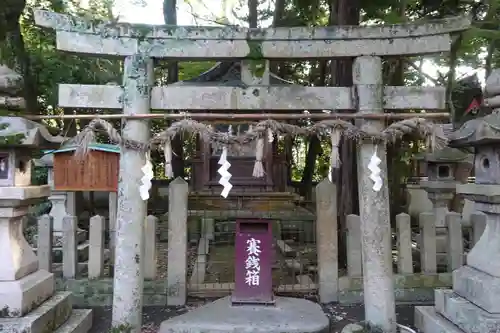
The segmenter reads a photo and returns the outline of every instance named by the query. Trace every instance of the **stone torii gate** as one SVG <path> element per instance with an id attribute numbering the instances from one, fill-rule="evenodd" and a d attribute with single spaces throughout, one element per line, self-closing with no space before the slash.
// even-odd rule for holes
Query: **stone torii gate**
<path id="1" fill-rule="evenodd" d="M 419 55 L 449 51 L 452 38 L 449 34 L 466 30 L 471 22 L 463 18 L 452 18 L 425 24 L 353 27 L 307 27 L 252 29 L 229 27 L 182 27 L 121 24 L 111 25 L 39 10 L 35 12 L 36 25 L 56 29 L 57 48 L 62 51 L 100 56 L 113 56 L 125 59 L 123 84 L 119 86 L 64 84 L 59 85 L 59 107 L 121 109 L 125 115 L 150 113 L 150 109 L 165 110 L 285 110 L 291 111 L 356 109 L 359 113 L 382 113 L 386 110 L 417 109 L 445 109 L 445 89 L 441 87 L 410 87 L 382 86 L 382 57 Z M 358 151 L 358 175 L 363 256 L 364 292 L 366 320 L 386 332 L 396 332 L 391 253 L 389 212 L 385 146 L 379 144 L 377 153 L 381 160 L 383 186 L 381 191 L 373 191 L 368 163 L 377 145 L 365 142 Z M 146 205 L 139 195 L 141 173 L 140 168 L 145 162 L 144 157 L 136 151 L 125 149 L 121 155 L 116 240 L 113 310 L 113 326 L 129 325 L 134 333 L 140 331 L 143 281 L 141 260 L 142 238 L 142 226 L 146 213 Z M 354 57 L 353 87 L 299 87 L 262 85 L 266 78 L 257 83 L 253 78 L 257 73 L 252 72 L 251 60 L 280 59 L 330 59 L 339 57 Z M 246 87 L 218 86 L 153 86 L 153 58 L 184 60 L 242 59 Z M 150 138 L 148 120 L 128 119 L 122 133 L 122 138 L 144 142 Z M 338 268 L 333 263 L 319 269 L 319 280 L 326 282 L 338 274 Z M 379 120 L 365 120 L 359 123 L 365 131 L 380 132 L 385 123 Z M 322 302 L 336 301 L 336 292 L 326 293 L 320 290 Z M 177 290 L 186 289 L 186 280 L 176 282 Z M 332 228 L 336 228 L 336 221 L 332 221 Z"/>

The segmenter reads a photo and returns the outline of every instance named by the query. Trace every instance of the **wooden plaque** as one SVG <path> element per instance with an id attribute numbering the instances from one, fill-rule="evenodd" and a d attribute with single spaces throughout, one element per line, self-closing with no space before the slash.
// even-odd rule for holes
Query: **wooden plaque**
<path id="1" fill-rule="evenodd" d="M 62 152 L 54 154 L 54 186 L 55 190 L 68 191 L 99 191 L 116 192 L 118 188 L 119 160 L 120 155 L 116 153 L 95 150 L 91 150 L 87 155 L 84 160 L 80 161 L 74 157 L 74 151 Z"/>

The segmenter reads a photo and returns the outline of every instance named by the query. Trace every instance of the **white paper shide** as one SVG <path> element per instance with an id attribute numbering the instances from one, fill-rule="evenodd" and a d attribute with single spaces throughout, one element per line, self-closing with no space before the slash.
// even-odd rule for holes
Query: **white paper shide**
<path id="1" fill-rule="evenodd" d="M 221 195 L 222 197 L 227 198 L 228 195 L 233 186 L 230 182 L 230 180 L 232 176 L 230 172 L 228 171 L 231 165 L 228 161 L 227 158 L 227 147 L 224 147 L 220 158 L 218 162 L 219 165 L 221 165 L 217 172 L 219 173 L 221 177 L 219 181 L 219 184 L 223 186 L 223 191 L 222 189 Z"/>
<path id="2" fill-rule="evenodd" d="M 144 175 L 141 179 L 141 186 L 140 184 L 139 189 L 140 195 L 142 200 L 148 200 L 149 198 L 149 190 L 150 190 L 152 186 L 152 182 L 150 181 L 154 178 L 153 166 L 151 162 L 149 154 L 146 157 L 146 163 L 141 169 Z"/>
<path id="3" fill-rule="evenodd" d="M 373 154 L 368 165 L 368 169 L 371 171 L 370 178 L 374 183 L 372 187 L 372 188 L 375 192 L 379 192 L 381 190 L 383 182 L 382 179 L 381 175 L 381 171 L 382 171 L 379 166 L 380 165 L 382 161 L 377 155 L 377 148 L 375 145 L 375 149 Z"/>
<path id="4" fill-rule="evenodd" d="M 247 257 L 245 263 L 246 274 L 245 275 L 245 283 L 250 286 L 260 286 L 260 256 L 261 250 L 260 245 L 261 241 L 255 238 L 251 238 L 246 241 L 247 245 L 246 249 Z"/>

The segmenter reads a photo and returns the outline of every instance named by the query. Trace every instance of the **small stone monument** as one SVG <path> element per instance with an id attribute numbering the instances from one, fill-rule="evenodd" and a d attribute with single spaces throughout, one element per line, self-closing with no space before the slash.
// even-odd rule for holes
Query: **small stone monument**
<path id="1" fill-rule="evenodd" d="M 435 219 L 437 244 L 436 245 L 438 264 L 442 265 L 446 265 L 447 242 L 447 229 L 445 219 L 446 214 L 449 212 L 449 207 L 456 194 L 456 186 L 461 183 L 457 180 L 456 175 L 459 169 L 470 168 L 473 162 L 473 155 L 465 151 L 448 147 L 435 151 L 426 153 L 419 155 L 416 159 L 422 159 L 427 165 L 427 180 L 422 180 L 420 183 L 427 193 L 429 199 L 433 205 L 433 211 Z M 445 127 L 451 127 L 451 123 L 442 126 Z M 448 128 L 443 131 L 448 133 Z M 421 243 L 419 238 L 419 245 Z"/>
<path id="2" fill-rule="evenodd" d="M 325 332 L 329 327 L 329 320 L 319 305 L 304 299 L 281 297 L 274 297 L 272 289 L 272 268 L 273 248 L 272 221 L 264 220 L 238 220 L 237 225 L 235 245 L 235 289 L 232 296 L 223 298 L 187 313 L 162 322 L 159 333 L 204 332 L 232 333 L 237 332 L 270 333 L 295 332 Z"/>
<path id="3" fill-rule="evenodd" d="M 48 179 L 48 184 L 51 189 L 51 193 L 48 199 L 51 201 L 51 209 L 49 214 L 53 219 L 53 263 L 62 263 L 62 247 L 63 225 L 63 220 L 65 216 L 77 216 L 75 209 L 75 202 L 69 202 L 75 198 L 74 193 L 63 191 L 58 191 L 54 189 L 54 179 L 53 158 L 53 154 L 47 153 L 39 159 L 34 161 L 36 166 L 47 167 Z M 79 229 L 77 231 L 77 250 L 79 263 L 88 260 L 89 250 L 89 245 L 87 239 L 87 234 L 85 230 Z"/>
<path id="4" fill-rule="evenodd" d="M 450 146 L 457 148 L 473 148 L 475 152 L 474 164 L 475 184 L 463 184 L 457 185 L 457 193 L 475 202 L 475 210 L 486 213 L 487 225 L 483 234 L 472 250 L 467 254 L 467 265 L 461 267 L 453 272 L 453 290 L 439 289 L 435 290 L 435 307 L 416 307 L 415 320 L 415 326 L 424 333 L 460 332 L 475 333 L 500 332 L 500 147 L 500 70 L 495 70 L 486 81 L 486 103 L 494 109 L 493 113 L 484 117 L 470 120 L 450 136 Z"/>

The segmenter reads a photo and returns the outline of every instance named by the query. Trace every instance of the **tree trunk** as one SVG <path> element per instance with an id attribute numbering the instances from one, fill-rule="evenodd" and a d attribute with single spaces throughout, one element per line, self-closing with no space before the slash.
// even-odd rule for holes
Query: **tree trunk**
<path id="1" fill-rule="evenodd" d="M 339 264 L 345 267 L 346 263 L 346 241 L 345 237 L 346 223 L 346 216 L 349 214 L 359 214 L 357 174 L 356 153 L 356 142 L 342 138 L 339 146 L 341 162 L 341 166 L 335 177 L 337 185 L 339 189 L 337 199 L 338 203 L 339 229 Z M 330 0 L 329 6 L 330 8 L 329 25 L 359 25 L 360 7 L 360 0 Z M 337 59 L 330 62 L 331 86 L 349 87 L 353 85 L 352 71 L 353 59 Z M 357 112 L 351 110 L 347 112 Z"/>
<path id="2" fill-rule="evenodd" d="M 173 138 L 172 143 L 172 166 L 174 177 L 185 177 L 185 167 L 183 155 L 183 142 L 180 133 Z M 164 0 L 163 5 L 164 22 L 168 25 L 177 25 L 176 4 L 177 0 Z M 177 62 L 170 62 L 168 68 L 167 84 L 174 83 L 178 81 L 179 71 Z"/>
<path id="3" fill-rule="evenodd" d="M 356 143 L 342 138 L 340 145 L 340 153 L 342 164 L 337 177 L 337 185 L 343 190 L 339 192 L 338 203 L 338 211 L 340 218 L 341 226 L 345 226 L 345 216 L 349 214 L 359 214 L 358 200 L 357 177 L 352 175 L 357 175 L 356 162 Z M 360 4 L 358 0 L 332 0 L 330 4 L 330 16 L 329 21 L 330 25 L 359 25 Z M 348 87 L 352 86 L 353 82 L 352 75 L 352 59 L 339 59 L 331 62 L 330 72 L 333 86 Z"/>
<path id="4" fill-rule="evenodd" d="M 402 209 L 406 203 L 406 196 L 403 194 L 401 186 L 406 170 L 404 169 L 405 165 L 401 161 L 402 153 L 404 150 L 401 145 L 389 145 L 387 148 L 387 166 L 389 194 L 390 202 L 390 217 L 392 222 L 394 216 L 403 212 Z M 384 63 L 384 81 L 391 86 L 404 86 L 404 75 L 406 68 L 406 63 L 404 57 L 399 57 L 395 58 L 389 59 Z M 405 0 L 400 0 L 399 3 L 398 14 L 401 22 L 406 22 L 405 14 L 407 5 Z M 392 112 L 399 112 L 404 110 L 395 110 Z"/>
<path id="5" fill-rule="evenodd" d="M 308 198 L 312 198 L 312 188 L 314 173 L 316 169 L 316 163 L 318 155 L 322 152 L 321 142 L 316 135 L 309 136 L 308 145 L 308 149 L 300 186 L 300 192 L 301 196 Z M 312 66 L 309 77 L 309 81 L 316 86 L 321 86 L 325 85 L 326 81 L 326 68 L 325 63 L 326 62 L 322 61 L 317 63 L 319 72 L 319 76 L 315 69 L 316 67 Z"/>
<path id="6" fill-rule="evenodd" d="M 257 28 L 258 26 L 258 0 L 248 0 L 248 12 L 249 10 L 248 23 L 250 28 Z"/>
<path id="7" fill-rule="evenodd" d="M 22 93 L 25 99 L 26 105 L 25 113 L 32 114 L 38 114 L 38 109 L 36 84 L 31 71 L 30 58 L 26 51 L 19 21 L 21 15 L 27 2 L 23 0 L 5 0 L 0 7 L 0 64 L 4 64 L 18 73 L 22 75 L 24 82 Z"/>

